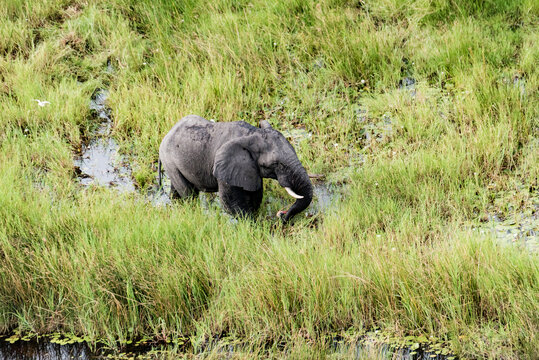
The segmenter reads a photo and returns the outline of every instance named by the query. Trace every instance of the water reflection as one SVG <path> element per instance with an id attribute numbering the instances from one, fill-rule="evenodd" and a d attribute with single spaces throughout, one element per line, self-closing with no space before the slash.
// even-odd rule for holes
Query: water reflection
<path id="1" fill-rule="evenodd" d="M 0 360 L 11 360 L 15 359 L 20 360 L 61 360 L 84 359 L 93 359 L 98 358 L 91 351 L 87 344 L 83 343 L 78 344 L 64 345 L 55 344 L 47 341 L 39 341 L 35 340 L 27 341 L 18 341 L 12 344 L 0 338 Z"/>
<path id="2" fill-rule="evenodd" d="M 93 96 L 90 104 L 90 108 L 99 122 L 98 129 L 90 136 L 90 141 L 82 146 L 81 153 L 75 156 L 74 163 L 75 168 L 80 184 L 87 186 L 93 184 L 101 186 L 113 186 L 124 192 L 134 191 L 135 187 L 131 175 L 131 170 L 122 156 L 118 153 L 119 147 L 115 140 L 111 137 L 112 123 L 110 116 L 110 109 L 105 105 L 109 93 L 105 90 L 98 90 Z"/>

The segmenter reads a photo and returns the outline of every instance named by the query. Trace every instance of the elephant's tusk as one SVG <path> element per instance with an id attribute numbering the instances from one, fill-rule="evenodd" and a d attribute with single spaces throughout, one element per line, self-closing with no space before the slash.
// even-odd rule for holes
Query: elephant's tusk
<path id="1" fill-rule="evenodd" d="M 289 195 L 297 199 L 301 199 L 305 197 L 303 196 L 301 196 L 292 191 L 292 189 L 288 187 L 285 187 L 285 189 Z"/>

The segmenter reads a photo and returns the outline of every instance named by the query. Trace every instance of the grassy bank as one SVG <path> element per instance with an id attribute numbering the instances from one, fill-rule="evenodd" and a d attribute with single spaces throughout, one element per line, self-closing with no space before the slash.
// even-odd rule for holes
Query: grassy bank
<path id="1" fill-rule="evenodd" d="M 152 336 L 162 339 L 180 335 L 197 340 L 224 333 L 246 340 L 254 349 L 283 341 L 289 354 L 323 356 L 323 338 L 345 331 L 364 331 L 376 326 L 397 335 L 434 335 L 449 342 L 457 355 L 472 357 L 536 358 L 539 329 L 539 263 L 536 254 L 500 244 L 464 227 L 494 208 L 494 195 L 525 183 L 526 191 L 500 212 L 519 211 L 537 190 L 539 47 L 536 42 L 539 9 L 534 1 L 307 1 L 178 1 L 126 1 L 4 1 L 0 9 L 0 331 L 7 333 L 16 328 L 41 333 L 64 331 L 112 340 Z M 256 221 L 232 222 L 217 209 L 204 209 L 196 200 L 155 208 L 143 195 L 156 179 L 157 150 L 162 137 L 179 118 L 192 113 L 222 121 L 244 120 L 254 124 L 265 118 L 283 132 L 303 129 L 312 136 L 295 146 L 308 172 L 325 174 L 330 182 L 346 182 L 346 194 L 336 208 L 312 219 L 301 216 L 292 227 L 281 227 L 263 211 Z M 98 124 L 87 105 L 97 88 L 108 88 L 114 137 L 130 161 L 139 191 L 120 195 L 115 189 L 78 186 L 72 158 Z M 285 192 L 267 181 L 270 195 L 286 199 Z M 34 99 L 50 101 L 41 108 Z"/>

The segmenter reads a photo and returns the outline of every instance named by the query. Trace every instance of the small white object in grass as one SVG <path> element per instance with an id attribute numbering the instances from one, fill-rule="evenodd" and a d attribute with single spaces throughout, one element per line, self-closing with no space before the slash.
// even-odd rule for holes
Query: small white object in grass
<path id="1" fill-rule="evenodd" d="M 275 42 L 272 44 L 275 46 L 278 44 Z"/>
<path id="2" fill-rule="evenodd" d="M 36 99 L 33 99 L 33 101 L 36 101 L 38 105 L 38 106 L 43 107 L 51 103 L 48 101 L 44 101 Z"/>
<path id="3" fill-rule="evenodd" d="M 365 84 L 366 81 L 363 79 L 361 80 L 361 84 Z"/>
<path id="4" fill-rule="evenodd" d="M 375 186 L 378 186 L 379 185 L 377 181 L 375 184 Z"/>
<path id="5" fill-rule="evenodd" d="M 337 148 L 339 144 L 338 143 L 334 143 L 333 145 L 336 149 Z"/>
<path id="6" fill-rule="evenodd" d="M 392 251 L 396 251 L 396 248 L 394 247 L 393 246 Z"/>
<path id="7" fill-rule="evenodd" d="M 381 234 L 377 234 L 376 237 L 379 238 L 381 237 Z"/>
<path id="8" fill-rule="evenodd" d="M 215 122 L 215 119 L 210 119 L 211 122 Z"/>

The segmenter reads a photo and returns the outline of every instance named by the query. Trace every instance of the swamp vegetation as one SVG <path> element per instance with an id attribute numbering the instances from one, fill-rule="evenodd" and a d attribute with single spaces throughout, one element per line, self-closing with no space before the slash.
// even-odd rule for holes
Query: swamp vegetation
<path id="1" fill-rule="evenodd" d="M 165 343 L 187 338 L 194 353 L 213 338 L 226 336 L 240 341 L 246 351 L 237 357 L 326 357 L 334 339 L 358 340 L 368 332 L 380 331 L 379 340 L 406 339 L 407 346 L 433 337 L 461 358 L 538 359 L 539 351 L 538 175 L 539 171 L 539 3 L 534 0 L 509 1 L 427 0 L 219 0 L 213 1 L 119 0 L 0 0 L 0 334 L 68 334 L 113 345 L 145 339 Z M 292 226 L 282 226 L 273 215 L 289 201 L 285 191 L 271 180 L 265 181 L 266 199 L 256 220 L 233 221 L 216 206 L 204 206 L 198 201 L 173 202 L 159 207 L 149 200 L 156 189 L 158 144 L 175 122 L 189 113 L 220 121 L 244 120 L 254 125 L 264 119 L 288 136 L 309 173 L 320 174 L 341 195 L 329 207 L 299 215 Z M 106 134 L 120 154 L 117 166 L 136 185 L 126 190 L 80 179 L 81 155 L 105 125 L 90 102 L 102 88 L 108 92 Z M 520 232 L 485 231 L 493 219 Z M 180 345 L 170 348 L 171 356 L 186 353 Z"/>

